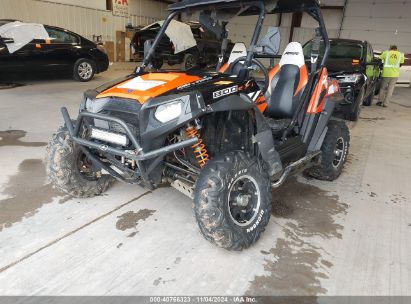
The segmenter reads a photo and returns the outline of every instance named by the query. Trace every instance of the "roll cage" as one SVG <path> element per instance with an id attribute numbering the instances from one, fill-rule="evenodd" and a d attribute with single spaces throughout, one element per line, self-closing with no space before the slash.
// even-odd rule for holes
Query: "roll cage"
<path id="1" fill-rule="evenodd" d="M 318 22 L 319 27 L 315 30 L 318 38 L 324 41 L 325 47 L 324 55 L 321 62 L 320 67 L 324 67 L 327 62 L 330 47 L 330 43 L 321 11 L 319 0 L 265 0 L 255 1 L 233 0 L 185 0 L 168 6 L 169 13 L 142 62 L 140 66 L 136 68 L 135 72 L 137 75 L 142 74 L 149 63 L 154 54 L 155 50 L 164 34 L 172 19 L 182 12 L 192 12 L 208 10 L 213 11 L 229 11 L 238 10 L 234 16 L 241 16 L 258 15 L 258 19 L 256 25 L 247 53 L 245 62 L 245 66 L 249 67 L 254 56 L 254 50 L 257 43 L 267 14 L 273 14 L 299 12 L 305 12 Z M 312 61 L 318 59 L 318 53 L 316 58 L 312 57 Z"/>

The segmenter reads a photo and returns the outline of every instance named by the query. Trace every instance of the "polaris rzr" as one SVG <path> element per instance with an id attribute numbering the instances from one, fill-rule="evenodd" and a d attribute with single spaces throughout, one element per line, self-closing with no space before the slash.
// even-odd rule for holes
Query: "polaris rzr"
<path id="1" fill-rule="evenodd" d="M 347 156 L 349 144 L 349 132 L 344 122 L 331 118 L 336 104 L 342 100 L 337 81 L 329 78 L 325 67 L 329 49 L 329 42 L 318 0 L 244 1 L 186 0 L 168 6 L 170 13 L 147 52 L 142 64 L 131 75 L 85 93 L 77 119 L 72 121 L 66 108 L 62 108 L 65 126 L 59 129 L 47 147 L 48 175 L 57 188 L 75 197 L 88 197 L 98 195 L 105 191 L 114 179 L 137 184 L 153 189 L 166 182 L 194 200 L 194 213 L 201 232 L 205 238 L 218 246 L 231 250 L 243 250 L 257 241 L 269 221 L 272 202 L 272 189 L 281 185 L 289 175 L 300 171 L 319 179 L 333 181 L 340 175 Z M 220 61 L 217 71 L 192 70 L 181 72 L 163 70 L 146 72 L 156 48 L 171 20 L 182 12 L 192 16 L 199 15 L 199 21 L 211 31 L 224 31 L 224 24 L 235 16 L 258 15 L 258 20 L 249 46 L 239 43 L 235 45 L 227 63 Z M 288 13 L 298 11 L 307 13 L 320 24 L 315 31 L 310 58 L 310 70 L 306 66 L 301 44 L 293 41 L 287 46 L 277 65 L 269 71 L 258 58 L 276 58 L 278 47 L 278 29 L 269 28 L 267 35 L 259 39 L 265 19 L 274 13 Z M 326 46 L 320 63 L 318 58 L 321 39 Z"/>

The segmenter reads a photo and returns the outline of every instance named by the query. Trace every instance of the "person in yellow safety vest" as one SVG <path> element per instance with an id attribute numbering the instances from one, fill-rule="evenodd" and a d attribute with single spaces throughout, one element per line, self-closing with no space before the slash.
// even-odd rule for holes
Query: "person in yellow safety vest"
<path id="1" fill-rule="evenodd" d="M 392 45 L 389 50 L 385 51 L 381 54 L 379 58 L 383 61 L 383 68 L 381 84 L 379 96 L 379 102 L 376 104 L 383 107 L 387 107 L 394 92 L 395 86 L 400 74 L 400 68 L 404 62 L 404 54 L 398 51 L 397 46 Z"/>

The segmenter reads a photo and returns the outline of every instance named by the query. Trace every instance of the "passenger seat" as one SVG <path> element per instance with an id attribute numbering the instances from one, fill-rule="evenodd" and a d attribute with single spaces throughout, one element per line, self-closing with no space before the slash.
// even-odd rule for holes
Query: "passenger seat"
<path id="1" fill-rule="evenodd" d="M 301 96 L 308 81 L 308 72 L 305 61 L 301 44 L 297 42 L 290 42 L 287 46 L 282 56 L 280 61 L 269 73 L 270 84 L 267 92 L 268 94 L 267 103 L 268 105 L 264 113 L 267 116 L 274 119 L 291 119 L 293 116 L 301 100 Z"/>

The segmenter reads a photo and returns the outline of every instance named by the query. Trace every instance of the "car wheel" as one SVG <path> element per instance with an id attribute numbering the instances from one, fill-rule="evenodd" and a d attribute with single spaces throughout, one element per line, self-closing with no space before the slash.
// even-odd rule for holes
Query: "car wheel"
<path id="1" fill-rule="evenodd" d="M 188 53 L 189 54 L 185 54 L 183 61 L 182 66 L 184 70 L 189 70 L 196 66 L 197 64 L 197 58 L 194 54 Z"/>
<path id="2" fill-rule="evenodd" d="M 350 140 L 349 130 L 345 122 L 331 120 L 328 124 L 328 129 L 323 143 L 321 149 L 321 159 L 320 164 L 305 171 L 305 174 L 320 180 L 332 181 L 338 178 L 342 171 L 348 155 Z"/>
<path id="3" fill-rule="evenodd" d="M 153 68 L 157 70 L 162 68 L 161 67 L 163 66 L 164 62 L 163 58 L 155 58 L 151 59 L 151 64 Z"/>
<path id="4" fill-rule="evenodd" d="M 376 86 L 375 88 L 375 85 L 372 91 L 366 99 L 364 100 L 363 105 L 366 106 L 371 106 L 373 101 L 373 99 L 375 95 Z"/>
<path id="5" fill-rule="evenodd" d="M 91 80 L 94 76 L 96 71 L 96 65 L 94 61 L 87 59 L 83 58 L 78 60 L 77 61 L 74 65 L 74 69 L 73 73 L 74 79 L 82 82 L 86 82 Z"/>
<path id="6" fill-rule="evenodd" d="M 362 107 L 364 99 L 365 89 L 363 88 L 357 96 L 356 96 L 354 104 L 350 107 L 350 111 L 345 118 L 351 121 L 358 121 Z"/>
<path id="7" fill-rule="evenodd" d="M 257 158 L 242 152 L 230 152 L 208 161 L 206 165 L 202 170 L 196 184 L 194 195 L 194 206 L 195 216 L 201 233 L 207 240 L 220 247 L 230 250 L 241 250 L 247 248 L 256 242 L 265 228 L 269 221 L 272 203 L 272 190 L 269 177 L 267 172 Z"/>
<path id="8" fill-rule="evenodd" d="M 377 85 L 376 83 L 376 89 L 375 87 L 374 93 L 375 97 L 377 95 L 379 95 L 380 91 L 381 81 L 378 81 Z"/>

